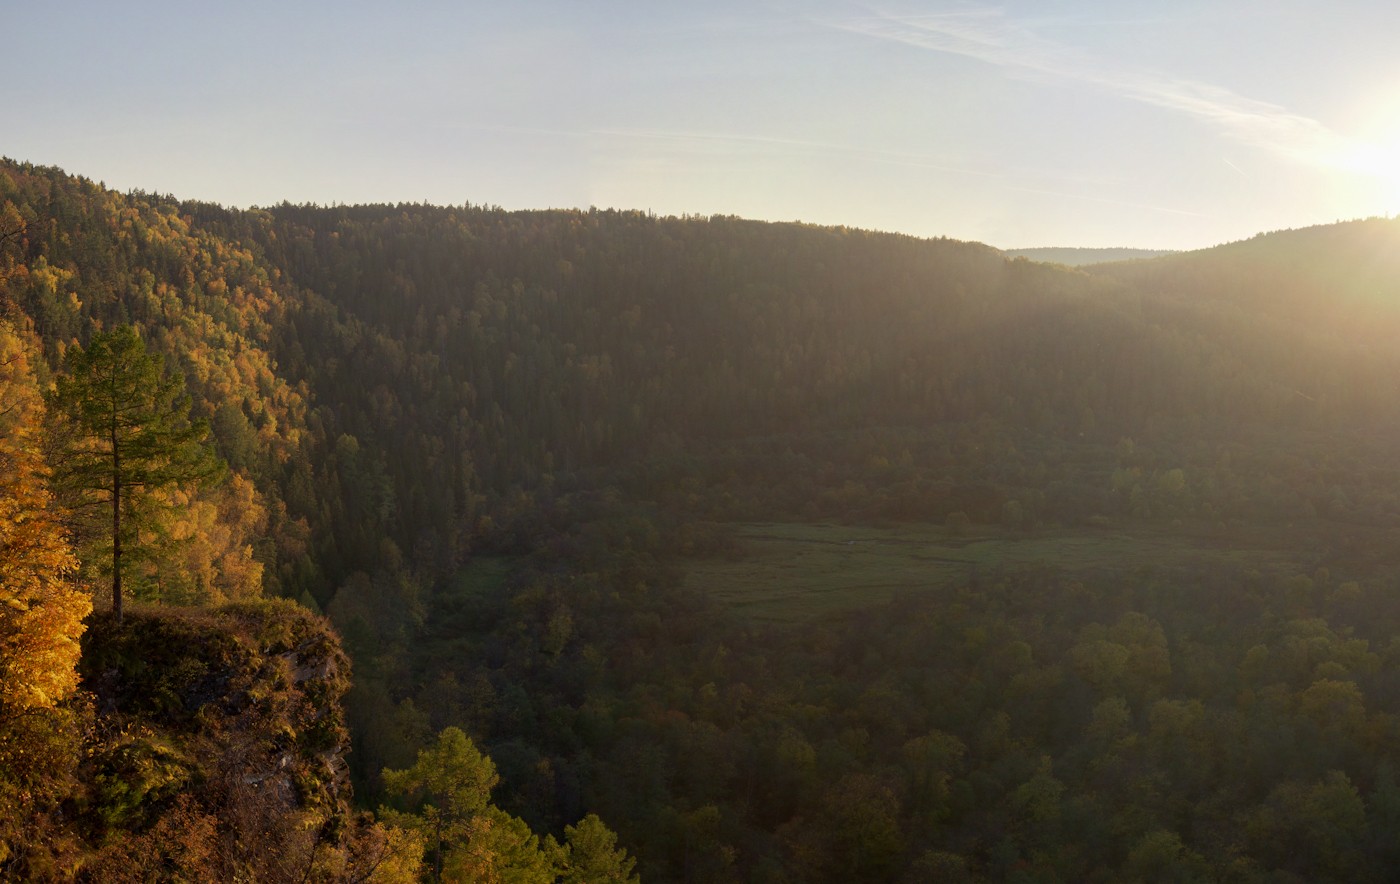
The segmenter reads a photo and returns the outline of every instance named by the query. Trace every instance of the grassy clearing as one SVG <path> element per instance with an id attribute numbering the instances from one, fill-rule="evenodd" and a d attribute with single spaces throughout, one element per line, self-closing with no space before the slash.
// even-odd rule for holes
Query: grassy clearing
<path id="1" fill-rule="evenodd" d="M 790 622 L 885 601 L 901 592 L 932 591 L 996 569 L 1050 566 L 1070 571 L 1108 568 L 1119 569 L 1217 562 L 1247 567 L 1298 566 L 1299 556 L 1277 538 L 1223 539 L 1206 533 L 1072 529 L 1026 535 L 980 532 L 955 533 L 940 525 L 904 525 L 888 528 L 824 524 L 749 523 L 737 527 L 739 553 L 730 557 L 697 559 L 690 563 L 686 581 L 755 620 L 777 623 Z"/>
<path id="2" fill-rule="evenodd" d="M 515 562 L 510 557 L 478 556 L 473 558 L 455 575 L 454 579 L 433 595 L 426 620 L 411 652 L 418 665 L 430 668 L 438 661 L 473 653 L 472 637 L 490 627 L 490 612 L 504 593 L 508 576 Z"/>
<path id="3" fill-rule="evenodd" d="M 475 556 L 462 568 L 458 571 L 449 591 L 454 596 L 463 599 L 490 598 L 500 593 L 503 589 L 508 575 L 515 562 L 512 558 L 503 556 Z"/>

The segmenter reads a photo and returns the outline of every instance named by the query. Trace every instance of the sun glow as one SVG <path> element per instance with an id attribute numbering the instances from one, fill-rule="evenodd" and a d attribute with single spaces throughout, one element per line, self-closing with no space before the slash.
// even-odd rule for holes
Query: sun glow
<path id="1" fill-rule="evenodd" d="M 1351 149 L 1343 162 L 1345 168 L 1374 179 L 1384 190 L 1384 197 L 1387 203 L 1393 206 L 1400 202 L 1400 137 L 1393 142 L 1381 144 L 1363 144 Z"/>
<path id="2" fill-rule="evenodd" d="M 1336 165 L 1347 171 L 1371 179 L 1379 191 L 1378 197 L 1389 213 L 1400 212 L 1400 108 L 1393 108 L 1390 112 L 1377 117 L 1362 136 L 1338 152 Z"/>

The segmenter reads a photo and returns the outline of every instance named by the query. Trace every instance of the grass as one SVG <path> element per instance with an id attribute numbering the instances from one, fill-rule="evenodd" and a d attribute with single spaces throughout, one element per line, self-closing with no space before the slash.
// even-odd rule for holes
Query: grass
<path id="1" fill-rule="evenodd" d="M 1025 535 L 978 530 L 958 534 L 940 525 L 904 525 L 888 528 L 826 524 L 748 523 L 736 526 L 739 551 L 736 555 L 692 560 L 685 579 L 755 621 L 789 623 L 884 601 L 900 593 L 937 591 L 982 572 L 1047 565 L 1069 571 L 1210 563 L 1266 569 L 1275 566 L 1299 567 L 1302 553 L 1277 536 L 1223 537 L 1212 533 L 1182 529 L 1162 530 L 1065 529 Z"/>
<path id="2" fill-rule="evenodd" d="M 505 586 L 506 579 L 513 565 L 512 558 L 501 556 L 475 556 L 466 565 L 458 571 L 448 591 L 455 597 L 465 599 L 488 598 L 499 594 Z"/>
<path id="3" fill-rule="evenodd" d="M 510 557 L 494 556 L 475 556 L 443 587 L 432 598 L 424 628 L 418 636 L 411 653 L 421 666 L 430 666 L 435 661 L 470 653 L 473 636 L 488 629 L 506 586 L 507 578 L 515 562 Z"/>

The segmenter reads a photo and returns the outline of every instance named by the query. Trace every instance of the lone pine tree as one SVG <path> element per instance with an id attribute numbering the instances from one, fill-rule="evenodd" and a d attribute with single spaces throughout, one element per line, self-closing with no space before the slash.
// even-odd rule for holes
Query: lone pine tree
<path id="1" fill-rule="evenodd" d="M 69 354 L 65 372 L 47 398 L 54 421 L 53 481 L 71 510 L 81 516 L 105 504 L 110 505 L 110 529 L 90 544 L 100 549 L 109 543 L 113 613 L 120 622 L 123 608 L 123 556 L 142 528 L 154 526 L 162 505 L 159 492 L 179 484 L 206 482 L 220 475 L 224 468 L 208 443 L 208 424 L 189 419 L 190 400 L 180 379 L 164 373 L 161 356 L 149 353 L 134 328 L 124 326 L 93 336 L 87 348 L 74 348 Z"/>

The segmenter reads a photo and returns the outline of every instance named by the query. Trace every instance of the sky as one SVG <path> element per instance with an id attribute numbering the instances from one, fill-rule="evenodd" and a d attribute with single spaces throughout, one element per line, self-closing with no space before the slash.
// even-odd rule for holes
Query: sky
<path id="1" fill-rule="evenodd" d="M 63 168 L 121 190 L 145 190 L 239 207 L 282 203 L 421 202 L 528 209 L 590 206 L 839 225 L 985 242 L 1003 248 L 1052 246 L 1194 249 L 1280 229 L 1400 212 L 1400 2 L 1180 0 L 849 3 L 838 0 L 479 2 L 109 2 L 0 0 L 5 37 L 0 70 L 9 92 L 0 128 L 0 156 Z"/>

